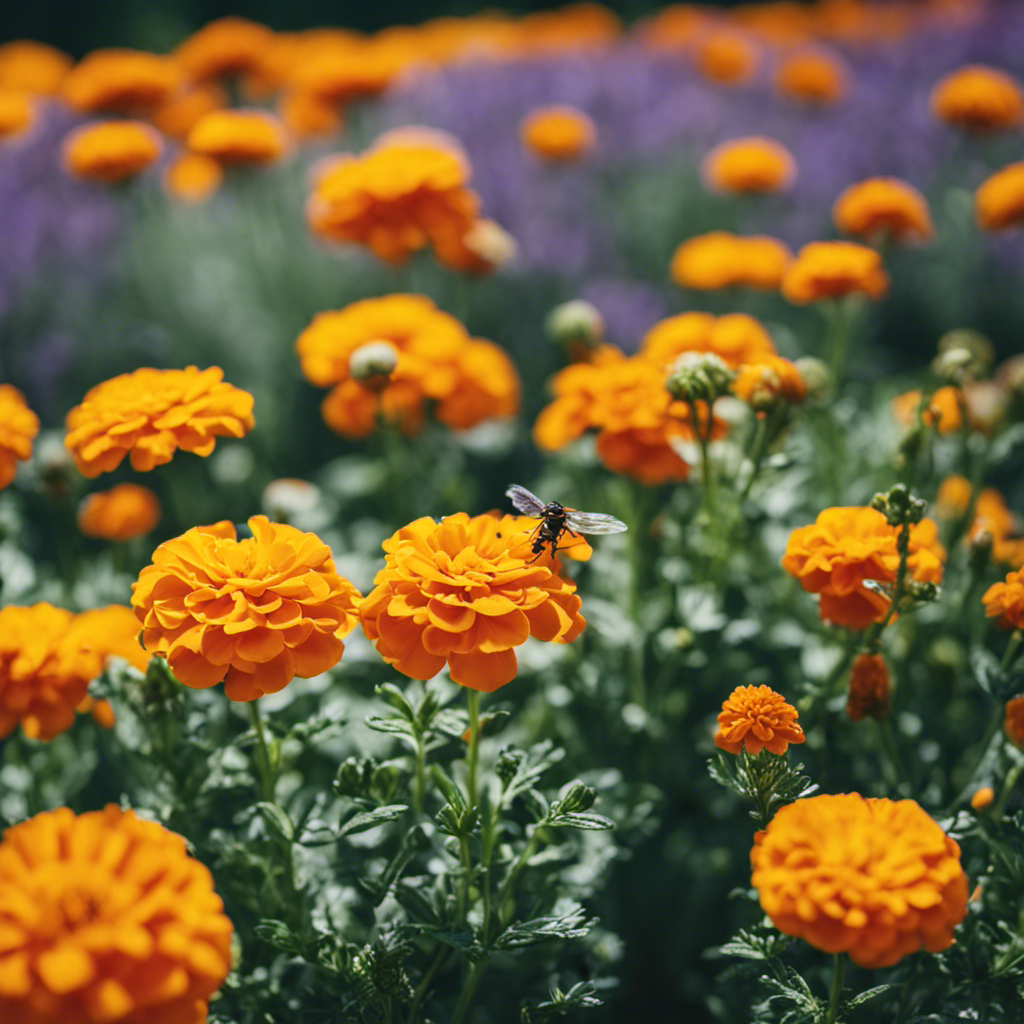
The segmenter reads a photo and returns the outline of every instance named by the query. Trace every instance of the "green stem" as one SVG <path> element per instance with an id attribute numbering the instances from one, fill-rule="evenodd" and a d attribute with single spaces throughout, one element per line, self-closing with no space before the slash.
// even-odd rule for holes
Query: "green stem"
<path id="1" fill-rule="evenodd" d="M 876 722 L 881 747 L 892 769 L 897 788 L 902 785 L 906 787 L 908 793 L 912 791 L 912 784 L 908 772 L 898 749 L 889 718 Z"/>
<path id="2" fill-rule="evenodd" d="M 480 696 L 479 690 L 467 689 L 470 735 L 468 757 L 467 796 L 467 803 L 470 811 L 476 808 L 478 803 L 478 772 L 479 750 L 479 718 Z"/>
<path id="3" fill-rule="evenodd" d="M 846 303 L 838 301 L 826 305 L 826 315 L 828 320 L 827 361 L 835 377 L 837 390 L 841 386 L 847 363 L 852 323 L 852 312 Z"/>
<path id="4" fill-rule="evenodd" d="M 644 579 L 646 575 L 644 569 L 644 546 L 648 531 L 648 489 L 637 483 L 633 489 L 632 518 L 629 535 L 630 573 L 629 614 L 634 627 L 634 635 L 631 639 L 629 655 L 629 680 L 631 701 L 646 711 L 648 699 L 644 660 L 644 636 L 640 620 Z"/>
<path id="5" fill-rule="evenodd" d="M 414 1024 L 418 1017 L 418 1009 L 426 995 L 435 976 L 447 959 L 451 951 L 451 947 L 441 944 L 438 949 L 433 961 L 414 992 L 406 1019 L 406 1024 Z"/>
<path id="6" fill-rule="evenodd" d="M 416 817 L 421 817 L 424 811 L 425 801 L 426 775 L 425 767 L 426 763 L 426 754 L 423 734 L 417 731 L 416 740 L 415 777 L 413 800 Z"/>
<path id="7" fill-rule="evenodd" d="M 978 771 L 987 759 L 994 740 L 998 737 L 1003 720 L 1004 710 L 998 702 L 994 707 L 984 735 L 979 745 L 979 751 L 966 776 L 965 784 L 958 794 L 949 805 L 944 813 L 951 813 L 970 796 L 974 788 L 974 780 Z"/>
<path id="8" fill-rule="evenodd" d="M 833 974 L 828 1006 L 823 1024 L 835 1024 L 838 1014 L 842 992 L 844 987 L 846 963 L 846 953 L 835 953 L 833 959 Z"/>
<path id="9" fill-rule="evenodd" d="M 469 1008 L 478 985 L 489 964 L 489 958 L 485 957 L 475 964 L 464 985 L 455 1013 L 451 1019 L 450 1024 L 461 1024 Z"/>
<path id="10" fill-rule="evenodd" d="M 257 700 L 253 700 L 247 704 L 250 722 L 257 736 L 257 746 L 256 757 L 261 783 L 262 800 L 273 804 L 276 785 L 270 753 L 266 738 L 262 715 Z"/>
<path id="11" fill-rule="evenodd" d="M 525 868 L 528 861 L 534 854 L 539 843 L 540 829 L 539 827 L 534 830 L 523 851 L 509 872 L 498 892 L 495 902 L 500 916 L 507 900 L 514 894 L 514 890 L 520 876 Z"/>
<path id="12" fill-rule="evenodd" d="M 992 817 L 997 821 L 1001 819 L 1004 813 L 1011 794 L 1024 770 L 1024 760 L 1019 760 L 1008 773 L 999 797 L 992 809 Z"/>

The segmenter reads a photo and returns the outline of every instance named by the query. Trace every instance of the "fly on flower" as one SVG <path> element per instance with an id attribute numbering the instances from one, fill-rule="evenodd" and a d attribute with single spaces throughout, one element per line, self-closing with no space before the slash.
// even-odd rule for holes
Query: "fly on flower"
<path id="1" fill-rule="evenodd" d="M 533 561 L 540 557 L 546 544 L 550 543 L 552 556 L 558 549 L 558 543 L 565 531 L 575 538 L 580 534 L 610 534 L 623 532 L 628 529 L 627 525 L 611 515 L 600 513 L 590 513 L 564 506 L 558 502 L 544 502 L 524 487 L 514 484 L 507 489 L 506 494 L 520 513 L 541 519 L 533 533 L 532 551 L 534 555 Z"/>

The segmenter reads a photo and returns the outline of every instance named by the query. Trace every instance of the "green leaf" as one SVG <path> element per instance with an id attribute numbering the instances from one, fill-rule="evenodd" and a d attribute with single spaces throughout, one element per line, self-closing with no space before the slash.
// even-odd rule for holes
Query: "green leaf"
<path id="1" fill-rule="evenodd" d="M 493 948 L 507 950 L 521 949 L 554 939 L 576 939 L 585 937 L 591 928 L 596 923 L 596 919 L 587 919 L 581 906 L 573 904 L 568 912 L 560 915 L 545 916 L 527 921 L 513 923 L 500 935 L 495 943 Z"/>
<path id="2" fill-rule="evenodd" d="M 365 723 L 372 730 L 380 733 L 396 735 L 415 739 L 416 732 L 415 727 L 409 722 L 401 718 L 396 717 L 382 718 L 378 716 L 372 715 L 366 718 Z"/>
<path id="3" fill-rule="evenodd" d="M 615 823 L 606 817 L 591 813 L 567 813 L 554 817 L 549 817 L 546 824 L 556 827 L 570 827 L 585 830 L 609 830 L 615 828 Z"/>
<path id="4" fill-rule="evenodd" d="M 340 827 L 338 836 L 348 836 L 363 832 L 396 819 L 408 810 L 408 806 L 403 804 L 396 804 L 380 807 L 371 811 L 358 812 Z"/>
<path id="5" fill-rule="evenodd" d="M 305 947 L 301 939 L 285 922 L 274 919 L 263 919 L 256 926 L 254 930 L 257 937 L 278 949 L 289 953 L 301 955 Z"/>
<path id="6" fill-rule="evenodd" d="M 851 999 L 846 1001 L 847 1008 L 851 1008 L 859 1006 L 876 997 L 898 987 L 896 984 L 884 984 L 872 988 L 860 993 Z"/>
<path id="7" fill-rule="evenodd" d="M 475 937 L 472 931 L 428 924 L 415 923 L 404 926 L 406 930 L 420 934 L 428 935 L 462 953 L 472 962 L 478 962 L 484 957 L 485 951 L 483 947 Z"/>
<path id="8" fill-rule="evenodd" d="M 295 837 L 294 826 L 286 812 L 279 806 L 273 803 L 260 801 L 255 807 L 272 830 L 289 842 L 293 842 Z"/>

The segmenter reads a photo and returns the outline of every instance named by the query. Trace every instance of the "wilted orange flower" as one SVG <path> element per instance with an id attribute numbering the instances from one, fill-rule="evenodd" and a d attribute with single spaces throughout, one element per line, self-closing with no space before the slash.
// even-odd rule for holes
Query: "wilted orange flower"
<path id="1" fill-rule="evenodd" d="M 179 155 L 168 164 L 164 172 L 163 181 L 166 192 L 175 198 L 188 203 L 203 203 L 214 194 L 223 182 L 224 170 L 218 161 L 202 154 L 185 152 Z"/>
<path id="2" fill-rule="evenodd" d="M 187 38 L 175 51 L 175 58 L 192 80 L 202 81 L 235 75 L 246 75 L 259 70 L 266 55 L 274 40 L 274 33 L 264 26 L 241 17 L 223 17 L 209 23 Z"/>
<path id="3" fill-rule="evenodd" d="M 866 717 L 882 720 L 888 716 L 891 704 L 891 684 L 887 665 L 883 657 L 877 654 L 861 654 L 854 660 L 851 670 L 846 711 L 848 717 L 853 721 L 859 721 Z"/>
<path id="4" fill-rule="evenodd" d="M 760 61 L 760 50 L 749 36 L 728 27 L 722 27 L 707 31 L 698 41 L 696 49 L 696 66 L 707 79 L 720 84 L 734 85 L 749 81 L 756 74 Z"/>
<path id="5" fill-rule="evenodd" d="M 172 95 L 151 114 L 150 120 L 163 134 L 175 139 L 184 140 L 197 122 L 208 113 L 224 108 L 228 102 L 228 96 L 222 88 L 213 84 L 203 84 L 189 87 Z"/>
<path id="6" fill-rule="evenodd" d="M 960 388 L 951 385 L 939 388 L 930 397 L 927 408 L 922 413 L 923 422 L 933 426 L 941 434 L 954 433 L 961 429 L 966 403 Z M 897 396 L 892 401 L 892 410 L 894 418 L 901 424 L 912 425 L 916 423 L 922 396 L 921 390 L 914 390 Z"/>
<path id="7" fill-rule="evenodd" d="M 27 93 L 0 88 L 0 141 L 23 134 L 35 123 L 35 105 L 31 96 Z"/>
<path id="8" fill-rule="evenodd" d="M 596 141 L 596 130 L 593 122 L 585 113 L 573 107 L 556 105 L 537 109 L 526 116 L 519 127 L 523 146 L 541 159 L 557 162 L 565 162 L 577 160 L 592 150 Z"/>
<path id="9" fill-rule="evenodd" d="M 198 120 L 188 134 L 187 143 L 190 150 L 228 164 L 267 164 L 276 161 L 285 153 L 288 143 L 282 124 L 274 115 L 262 110 L 231 110 L 213 110 Z"/>
<path id="10" fill-rule="evenodd" d="M 968 883 L 960 863 L 960 849 L 915 801 L 865 798 L 857 794 L 809 796 L 782 807 L 767 826 L 763 840 L 752 849 L 753 881 L 763 909 L 778 929 L 828 953 L 847 952 L 854 963 L 865 968 L 887 967 L 921 948 L 938 953 L 953 943 L 953 929 L 966 915 Z"/>
<path id="11" fill-rule="evenodd" d="M 289 91 L 282 96 L 278 104 L 277 112 L 285 128 L 292 137 L 300 140 L 332 136 L 340 132 L 343 126 L 342 116 L 337 106 L 320 98 L 313 93 L 297 89 Z"/>
<path id="12" fill-rule="evenodd" d="M 746 314 L 729 314 L 719 317 L 704 313 L 688 312 L 667 318 L 653 325 L 642 340 L 640 355 L 661 367 L 667 368 L 682 354 L 688 352 L 706 352 L 716 354 L 731 367 L 735 368 L 747 363 L 761 362 L 765 357 L 777 355 L 770 335 L 758 320 Z"/>
<path id="13" fill-rule="evenodd" d="M 170 461 L 179 448 L 204 456 L 211 454 L 218 436 L 241 437 L 254 426 L 252 395 L 223 381 L 223 372 L 218 366 L 201 371 L 192 365 L 183 370 L 141 369 L 112 378 L 94 387 L 68 415 L 65 443 L 82 475 L 92 478 L 117 467 L 127 454 L 135 471 L 146 471 Z"/>
<path id="14" fill-rule="evenodd" d="M 39 430 L 39 420 L 35 413 L 30 410 L 21 392 L 10 384 L 0 384 L 0 489 L 7 487 L 15 477 L 16 463 L 28 459 L 32 451 L 32 443 Z"/>
<path id="15" fill-rule="evenodd" d="M 995 795 L 993 787 L 982 787 L 975 791 L 971 798 L 971 807 L 976 811 L 981 811 L 992 805 L 995 799 Z"/>
<path id="16" fill-rule="evenodd" d="M 470 518 L 462 512 L 446 518 L 439 524 L 427 516 L 414 521 L 384 542 L 387 566 L 376 575 L 375 588 L 364 600 L 359 612 L 363 629 L 385 661 L 412 678 L 429 680 L 447 664 L 453 682 L 489 693 L 512 681 L 518 668 L 514 649 L 531 636 L 544 641 L 571 642 L 585 627 L 574 585 L 532 556 L 528 532 L 499 536 L 499 520 L 489 514 Z"/>
<path id="17" fill-rule="evenodd" d="M 772 407 L 781 401 L 793 404 L 801 404 L 806 396 L 807 388 L 799 369 L 793 362 L 777 355 L 763 355 L 758 361 L 741 365 L 732 384 L 733 393 L 756 410 L 762 410 Z"/>
<path id="18" fill-rule="evenodd" d="M 27 40 L 16 40 L 0 45 L 0 89 L 24 92 L 34 95 L 52 95 L 58 92 L 73 62 L 66 54 L 45 44 Z"/>
<path id="19" fill-rule="evenodd" d="M 77 516 L 79 528 L 85 535 L 117 542 L 124 542 L 151 532 L 159 522 L 161 510 L 158 498 L 150 489 L 137 484 L 123 483 L 105 492 L 97 492 L 90 495 L 80 505 Z"/>
<path id="20" fill-rule="evenodd" d="M 1015 746 L 1024 749 L 1024 695 L 1013 698 L 1006 703 L 1004 717 L 1004 730 L 1006 735 Z"/>
<path id="21" fill-rule="evenodd" d="M 777 289 L 793 254 L 784 243 L 767 236 L 740 236 L 725 232 L 718 231 L 694 237 L 681 244 L 674 253 L 670 268 L 671 279 L 680 286 L 701 290 L 713 290 L 730 287 L 746 287 L 764 290 Z"/>
<path id="22" fill-rule="evenodd" d="M 1004 581 L 995 583 L 988 588 L 982 598 L 987 617 L 998 618 L 1000 626 L 1015 629 L 1024 629 L 1024 569 L 1008 572 Z"/>
<path id="23" fill-rule="evenodd" d="M 43 1024 L 81 1022 L 196 1024 L 206 1020 L 206 1001 L 221 986 L 231 967 L 231 926 L 207 868 L 189 856 L 184 838 L 113 804 L 76 816 L 68 807 L 44 812 L 8 829 L 0 842 L 0 931 L 5 937 L 0 959 L 0 1014 L 6 1019 Z"/>
<path id="24" fill-rule="evenodd" d="M 702 163 L 702 177 L 709 187 L 725 193 L 772 193 L 790 188 L 796 177 L 796 164 L 790 152 L 779 142 L 762 136 L 753 136 L 723 142 L 709 152 Z"/>
<path id="25" fill-rule="evenodd" d="M 981 65 L 972 65 L 963 68 L 941 80 L 936 86 L 931 97 L 932 110 L 938 118 L 956 127 L 975 133 L 987 133 L 1014 128 L 1024 120 L 1024 96 L 1017 80 L 1005 72 Z"/>
<path id="26" fill-rule="evenodd" d="M 1015 567 L 1024 566 L 1024 522 L 1007 507 L 1003 494 L 993 488 L 983 488 L 978 494 L 974 509 L 974 517 L 966 532 L 965 540 L 970 544 L 985 535 L 991 539 L 993 561 L 1005 563 Z M 961 475 L 951 475 L 943 481 L 936 496 L 936 504 L 939 515 L 948 520 L 963 515 L 969 507 L 972 491 L 971 482 Z"/>
<path id="27" fill-rule="evenodd" d="M 806 737 L 797 722 L 798 714 L 796 708 L 787 703 L 784 697 L 766 685 L 736 687 L 724 703 L 718 717 L 718 728 L 714 736 L 714 745 L 732 754 L 739 754 L 744 747 L 749 755 L 757 755 L 763 748 L 776 755 L 784 755 L 789 745 L 803 743 Z"/>
<path id="28" fill-rule="evenodd" d="M 776 74 L 775 85 L 780 94 L 810 105 L 821 106 L 834 104 L 845 96 L 848 88 L 848 77 L 846 67 L 836 55 L 814 50 L 803 50 L 790 55 L 783 60 Z"/>
<path id="29" fill-rule="evenodd" d="M 1018 162 L 1005 167 L 988 178 L 977 190 L 975 197 L 977 222 L 983 228 L 992 232 L 1018 226 L 1024 223 L 1024 162 Z"/>
<path id="30" fill-rule="evenodd" d="M 788 269 L 781 285 L 782 294 L 791 302 L 801 304 L 827 299 L 837 299 L 853 294 L 863 294 L 877 300 L 888 290 L 889 278 L 882 265 L 880 256 L 875 250 L 852 242 L 831 241 L 810 243 L 802 247 Z"/>
<path id="31" fill-rule="evenodd" d="M 86 179 L 104 183 L 120 182 L 136 176 L 155 162 L 162 152 L 162 143 L 159 134 L 147 124 L 137 121 L 108 121 L 84 126 L 73 131 L 65 140 L 63 155 L 65 166 L 70 173 Z"/>
<path id="32" fill-rule="evenodd" d="M 834 222 L 840 231 L 863 238 L 870 242 L 889 240 L 897 242 L 925 242 L 935 236 L 927 201 L 918 190 L 898 179 L 880 177 L 865 180 L 846 189 L 838 198 L 833 209 Z"/>
<path id="33" fill-rule="evenodd" d="M 307 219 L 313 231 L 325 239 L 364 245 L 380 259 L 393 265 L 405 262 L 412 253 L 429 245 L 440 245 L 464 238 L 478 218 L 479 199 L 468 187 L 469 169 L 464 157 L 446 148 L 420 144 L 393 144 L 374 149 L 358 157 L 339 159 L 317 182 L 307 204 Z"/>
<path id="34" fill-rule="evenodd" d="M 63 95 L 71 106 L 82 112 L 105 112 L 137 115 L 151 112 L 164 103 L 181 84 L 183 72 L 173 59 L 146 52 L 124 49 L 103 49 L 93 51 L 71 70 L 63 82 Z"/>
<path id="35" fill-rule="evenodd" d="M 808 592 L 820 594 L 820 614 L 823 621 L 859 630 L 884 619 L 889 609 L 888 597 L 865 585 L 870 582 L 884 586 L 894 583 L 899 563 L 897 547 L 898 528 L 889 525 L 883 514 L 869 507 L 839 507 L 822 510 L 814 524 L 796 529 L 790 536 L 781 564 Z M 920 582 L 941 582 L 946 552 L 939 543 L 937 523 L 928 518 L 911 527 L 908 564 L 911 579 Z"/>
<path id="36" fill-rule="evenodd" d="M 164 655 L 177 680 L 193 688 L 208 688 L 224 680 L 228 699 L 247 702 L 284 688 L 295 676 L 312 677 L 327 671 L 340 660 L 344 647 L 342 640 L 356 625 L 360 594 L 350 582 L 337 574 L 330 550 L 317 536 L 257 515 L 247 520 L 253 536 L 238 541 L 234 525 L 227 521 L 195 528 L 159 546 L 133 586 L 132 606 L 143 627 L 143 642 L 148 653 Z"/>

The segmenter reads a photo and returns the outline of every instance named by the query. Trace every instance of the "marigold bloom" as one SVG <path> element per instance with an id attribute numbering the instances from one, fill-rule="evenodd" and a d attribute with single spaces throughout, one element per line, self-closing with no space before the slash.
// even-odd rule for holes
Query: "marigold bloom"
<path id="1" fill-rule="evenodd" d="M 837 299 L 853 294 L 863 294 L 873 299 L 881 298 L 888 289 L 889 279 L 876 250 L 851 242 L 812 242 L 802 247 L 786 272 L 781 285 L 781 292 L 791 303 L 804 304 L 825 299 Z"/>
<path id="2" fill-rule="evenodd" d="M 991 806 L 995 799 L 995 794 L 993 788 L 987 786 L 979 788 L 972 796 L 970 801 L 972 809 L 976 811 L 981 811 L 986 809 Z"/>
<path id="3" fill-rule="evenodd" d="M 888 716 L 891 704 L 891 684 L 887 665 L 883 657 L 877 654 L 861 654 L 854 661 L 851 669 L 846 710 L 847 716 L 853 721 L 859 721 L 866 717 L 882 720 Z"/>
<path id="4" fill-rule="evenodd" d="M 845 66 L 836 55 L 812 50 L 803 50 L 790 55 L 783 60 L 775 76 L 775 87 L 781 95 L 809 105 L 824 106 L 836 103 L 846 95 L 848 88 L 848 75 Z"/>
<path id="5" fill-rule="evenodd" d="M 940 81 L 933 90 L 931 101 L 933 113 L 942 120 L 953 126 L 970 132 L 982 134 L 1015 128 L 1024 120 L 1024 95 L 1017 80 L 1005 72 L 981 65 L 971 65 L 957 71 Z"/>
<path id="6" fill-rule="evenodd" d="M 757 889 L 762 907 L 779 931 L 801 938 L 816 948 L 830 953 L 847 952 L 855 964 L 869 969 L 890 966 L 919 949 L 937 953 L 953 943 L 953 929 L 966 915 L 968 887 L 957 844 L 912 800 L 865 799 L 858 794 L 816 795 L 781 807 L 767 827 L 763 839 L 751 851 L 753 887 Z"/>
<path id="7" fill-rule="evenodd" d="M 81 473 L 90 478 L 115 469 L 127 454 L 135 471 L 146 471 L 170 461 L 176 450 L 183 449 L 205 457 L 212 452 L 218 436 L 241 437 L 254 426 L 252 395 L 223 381 L 223 371 L 217 366 L 201 371 L 192 365 L 183 370 L 140 369 L 111 379 L 93 387 L 67 417 L 65 443 Z"/>
<path id="8" fill-rule="evenodd" d="M 87 536 L 118 542 L 124 542 L 151 532 L 160 520 L 161 510 L 158 498 L 150 489 L 137 484 L 123 483 L 105 492 L 97 492 L 90 495 L 80 505 L 77 517 L 79 529 Z"/>
<path id="9" fill-rule="evenodd" d="M 965 542 L 972 543 L 984 535 L 991 539 L 993 561 L 1008 564 L 1016 568 L 1024 565 L 1024 522 L 1008 508 L 1002 494 L 994 488 L 983 488 L 978 494 L 974 509 L 974 517 L 966 532 Z M 941 518 L 953 519 L 963 515 L 970 505 L 972 489 L 969 479 L 959 475 L 951 475 L 942 482 L 936 496 L 936 507 Z"/>
<path id="10" fill-rule="evenodd" d="M 938 433 L 947 434 L 959 431 L 963 423 L 966 402 L 960 389 L 951 385 L 939 388 L 931 395 L 927 407 L 920 416 L 924 422 L 935 427 Z M 921 390 L 914 390 L 897 396 L 892 401 L 891 406 L 894 418 L 900 423 L 906 425 L 916 425 L 918 412 L 922 398 Z"/>
<path id="11" fill-rule="evenodd" d="M 583 112 L 573 107 L 556 105 L 537 109 L 526 116 L 519 127 L 523 146 L 539 158 L 554 162 L 570 162 L 578 159 L 593 149 L 596 141 L 596 131 L 593 121 Z"/>
<path id="12" fill-rule="evenodd" d="M 718 717 L 718 728 L 714 736 L 714 745 L 732 754 L 739 754 L 744 747 L 749 755 L 757 755 L 763 748 L 776 755 L 784 755 L 789 745 L 803 743 L 806 737 L 797 722 L 798 714 L 796 708 L 787 703 L 784 697 L 766 685 L 736 687 L 724 703 Z"/>
<path id="13" fill-rule="evenodd" d="M 338 575 L 329 549 L 317 536 L 257 515 L 247 520 L 253 537 L 238 541 L 234 525 L 226 521 L 193 529 L 159 546 L 133 586 L 132 606 L 143 627 L 143 642 L 148 652 L 165 656 L 177 680 L 193 688 L 208 688 L 224 680 L 227 698 L 244 702 L 283 689 L 295 676 L 312 677 L 327 671 L 340 660 L 344 647 L 342 640 L 356 625 L 360 595 L 349 581 Z"/>
<path id="14" fill-rule="evenodd" d="M 764 355 L 758 361 L 741 365 L 732 384 L 733 393 L 756 410 L 764 410 L 780 402 L 799 404 L 806 398 L 807 388 L 799 369 L 793 362 L 777 355 Z"/>
<path id="15" fill-rule="evenodd" d="M 218 160 L 196 153 L 182 153 L 169 163 L 164 171 L 163 182 L 166 192 L 173 197 L 186 203 L 203 203 L 217 191 L 224 179 L 224 171 Z"/>
<path id="16" fill-rule="evenodd" d="M 110 605 L 75 614 L 71 628 L 73 633 L 79 637 L 87 650 L 99 656 L 105 664 L 111 656 L 121 658 L 143 673 L 151 656 L 139 643 L 139 623 L 131 608 L 124 605 Z"/>
<path id="17" fill-rule="evenodd" d="M 175 59 L 193 81 L 203 81 L 235 75 L 245 75 L 259 70 L 274 40 L 274 32 L 262 25 L 241 17 L 223 17 L 209 23 L 187 38 L 175 51 Z"/>
<path id="18" fill-rule="evenodd" d="M 709 152 L 702 163 L 702 177 L 710 188 L 727 193 L 744 193 L 763 194 L 783 191 L 792 185 L 796 177 L 796 164 L 790 152 L 779 142 L 762 136 L 753 136 L 723 142 Z"/>
<path id="19" fill-rule="evenodd" d="M 4 1019 L 46 1024 L 81 1022 L 195 1024 L 206 1019 L 206 1000 L 221 986 L 231 966 L 231 926 L 207 868 L 189 856 L 184 838 L 113 804 L 78 816 L 67 808 L 44 812 L 8 829 L 0 842 L 0 931 L 5 937 L 0 959 L 0 1011 Z"/>
<path id="20" fill-rule="evenodd" d="M 73 62 L 70 57 L 58 50 L 45 44 L 27 40 L 16 40 L 0 45 L 0 89 L 29 93 L 33 95 L 52 95 L 58 92 Z"/>
<path id="21" fill-rule="evenodd" d="M 532 556 L 528 532 L 499 536 L 499 520 L 489 514 L 471 518 L 461 512 L 437 523 L 427 516 L 414 521 L 384 542 L 387 566 L 376 575 L 375 588 L 364 600 L 359 612 L 364 631 L 386 661 L 408 677 L 427 680 L 447 665 L 453 682 L 488 693 L 512 681 L 518 668 L 514 649 L 531 635 L 540 640 L 570 643 L 585 626 L 574 585 Z"/>
<path id="22" fill-rule="evenodd" d="M 277 112 L 285 128 L 291 137 L 301 140 L 333 136 L 341 131 L 343 124 L 343 118 L 336 105 L 325 101 L 312 93 L 301 90 L 291 90 L 283 95 L 278 103 Z"/>
<path id="23" fill-rule="evenodd" d="M 174 94 L 150 115 L 150 120 L 163 134 L 175 139 L 185 140 L 196 123 L 208 113 L 224 108 L 228 103 L 228 97 L 225 91 L 217 85 L 203 84 L 190 87 Z"/>
<path id="24" fill-rule="evenodd" d="M 1019 748 L 1024 749 L 1024 696 L 1019 696 L 1011 699 L 1006 703 L 1004 715 L 1004 731 L 1010 741 Z"/>
<path id="25" fill-rule="evenodd" d="M 885 618 L 889 608 L 888 598 L 865 584 L 871 582 L 885 586 L 894 583 L 899 563 L 897 528 L 889 525 L 883 514 L 869 507 L 840 507 L 826 509 L 819 514 L 814 524 L 796 529 L 790 536 L 781 564 L 808 592 L 820 594 L 820 615 L 824 621 L 854 629 L 862 629 Z M 919 582 L 941 582 L 946 552 L 939 543 L 937 523 L 928 518 L 911 527 L 908 566 L 911 578 Z"/>
<path id="26" fill-rule="evenodd" d="M 691 238 L 679 246 L 674 253 L 670 268 L 670 278 L 679 286 L 702 290 L 715 290 L 730 287 L 746 287 L 762 290 L 777 289 L 793 254 L 784 243 L 767 236 L 739 236 L 726 232 L 717 231 Z"/>
<path id="27" fill-rule="evenodd" d="M 708 80 L 725 85 L 736 85 L 749 81 L 756 74 L 760 61 L 760 50 L 749 36 L 727 27 L 707 31 L 698 41 L 696 51 L 696 61 L 698 69 Z"/>
<path id="28" fill-rule="evenodd" d="M 729 366 L 735 368 L 744 364 L 763 361 L 766 357 L 776 355 L 775 346 L 766 329 L 754 318 L 746 314 L 729 314 L 719 317 L 704 313 L 690 312 L 670 317 L 656 323 L 643 338 L 640 350 L 641 356 L 666 369 L 684 352 L 706 352 L 716 354 Z"/>
<path id="29" fill-rule="evenodd" d="M 174 60 L 147 52 L 123 49 L 103 49 L 92 52 L 72 69 L 63 82 L 63 94 L 68 103 L 77 110 L 90 113 L 106 112 L 136 115 L 151 112 L 168 99 L 181 84 L 183 72 Z"/>
<path id="30" fill-rule="evenodd" d="M 975 196 L 976 213 L 978 224 L 987 231 L 998 231 L 1024 224 L 1024 162 L 1018 162 L 1005 167 L 988 178 L 978 189 Z"/>
<path id="31" fill-rule="evenodd" d="M 69 134 L 65 141 L 63 155 L 65 166 L 69 172 L 79 177 L 103 183 L 113 183 L 126 180 L 139 174 L 155 162 L 162 152 L 162 143 L 159 134 L 147 124 L 137 121 L 107 121 L 81 127 Z"/>
<path id="32" fill-rule="evenodd" d="M 35 105 L 32 97 L 27 93 L 8 90 L 0 88 L 0 141 L 23 134 L 32 127 L 35 120 Z"/>
<path id="33" fill-rule="evenodd" d="M 998 619 L 1001 627 L 1013 629 L 1024 629 L 1024 569 L 1008 572 L 1004 581 L 995 583 L 988 588 L 982 598 L 986 616 Z M 1024 701 L 1020 706 L 1024 709 Z"/>
<path id="34" fill-rule="evenodd" d="M 872 241 L 889 240 L 902 243 L 927 241 L 935 236 L 927 201 L 918 190 L 898 179 L 880 177 L 865 180 L 846 189 L 838 198 L 833 209 L 834 222 L 840 231 Z"/>
<path id="35" fill-rule="evenodd" d="M 481 339 L 472 339 L 458 354 L 455 365 L 456 381 L 454 389 L 438 403 L 435 413 L 438 421 L 455 430 L 469 429 L 488 419 L 513 417 L 519 409 L 520 381 L 515 365 L 503 349 L 492 342 Z"/>
<path id="36" fill-rule="evenodd" d="M 213 110 L 198 120 L 188 134 L 187 143 L 190 150 L 228 164 L 267 164 L 278 160 L 286 151 L 288 143 L 282 124 L 274 115 L 262 110 L 232 110 Z"/>
<path id="37" fill-rule="evenodd" d="M 12 385 L 0 383 L 0 489 L 7 487 L 15 477 L 16 463 L 28 459 L 32 451 L 32 443 L 39 430 L 39 420 L 35 413 L 30 410 L 22 393 Z"/>
<path id="38" fill-rule="evenodd" d="M 297 65 L 289 77 L 293 88 L 326 104 L 338 105 L 381 94 L 395 82 L 409 64 L 410 56 L 404 48 L 382 42 L 357 39 L 322 48 Z"/>

